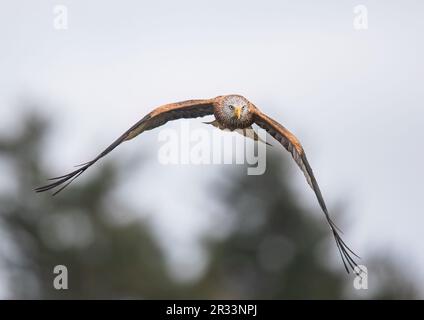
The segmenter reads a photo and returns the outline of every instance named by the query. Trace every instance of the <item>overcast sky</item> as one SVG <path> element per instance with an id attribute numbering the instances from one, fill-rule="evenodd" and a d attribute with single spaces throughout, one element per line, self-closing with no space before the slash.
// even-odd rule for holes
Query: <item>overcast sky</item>
<path id="1" fill-rule="evenodd" d="M 390 253 L 405 262 L 404 267 L 424 284 L 423 205 L 423 165 L 424 70 L 423 63 L 424 5 L 423 1 L 214 1 L 157 1 L 144 4 L 140 1 L 59 1 L 67 7 L 68 29 L 54 29 L 54 7 L 58 1 L 29 1 L 2 1 L 0 10 L 0 132 L 18 129 L 20 124 L 16 121 L 24 111 L 20 108 L 25 101 L 38 101 L 38 107 L 57 122 L 45 161 L 59 174 L 73 165 L 89 159 L 155 106 L 170 102 L 195 98 L 207 98 L 230 93 L 240 93 L 297 134 L 304 146 L 330 208 L 343 204 L 348 207 L 348 217 L 340 225 L 350 225 L 345 238 L 363 257 L 370 257 L 376 252 Z M 158 232 L 164 235 L 164 243 L 172 243 L 179 248 L 172 259 L 179 267 L 174 270 L 196 269 L 202 253 L 191 255 L 193 262 L 182 259 L 192 252 L 191 240 L 210 226 L 211 215 L 203 209 L 208 202 L 206 189 L 211 177 L 223 171 L 213 166 L 162 166 L 154 159 L 158 149 L 158 132 L 150 132 L 110 156 L 134 157 L 147 148 L 153 157 L 146 165 L 149 169 L 131 177 L 132 190 L 125 196 L 132 204 L 150 208 L 156 214 L 149 217 Z M 318 204 L 294 164 L 291 169 L 296 191 L 306 205 L 315 208 Z M 354 29 L 354 7 L 360 4 L 368 9 L 368 30 Z M 188 193 L 193 195 L 194 201 L 182 201 Z M 173 122 L 169 127 L 179 129 L 179 124 Z M 147 197 L 140 200 L 140 188 Z"/>

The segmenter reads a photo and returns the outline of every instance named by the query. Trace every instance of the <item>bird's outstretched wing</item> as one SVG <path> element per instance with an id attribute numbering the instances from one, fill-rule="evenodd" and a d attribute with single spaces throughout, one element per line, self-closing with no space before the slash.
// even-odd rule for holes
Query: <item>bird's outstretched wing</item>
<path id="1" fill-rule="evenodd" d="M 49 179 L 54 182 L 35 189 L 36 192 L 41 192 L 56 188 L 59 188 L 52 194 L 54 195 L 58 193 L 71 183 L 75 179 L 91 166 L 114 149 L 123 142 L 131 139 L 143 132 L 163 125 L 169 121 L 184 118 L 192 118 L 201 117 L 212 114 L 214 110 L 214 105 L 218 97 L 213 99 L 197 100 L 190 100 L 164 105 L 157 108 L 148 114 L 124 133 L 94 159 L 79 166 L 79 168 L 65 175 Z"/>
<path id="2" fill-rule="evenodd" d="M 359 267 L 352 256 L 353 255 L 359 258 L 346 244 L 341 237 L 338 231 L 340 231 L 330 217 L 318 184 L 315 178 L 311 167 L 309 164 L 302 146 L 297 138 L 287 129 L 276 121 L 269 117 L 258 109 L 255 109 L 254 114 L 254 121 L 257 125 L 265 130 L 275 139 L 283 145 L 286 150 L 290 152 L 293 158 L 304 174 L 308 183 L 315 193 L 319 203 L 324 213 L 334 237 L 344 265 L 349 274 L 349 267 L 356 273 L 355 267 Z"/>

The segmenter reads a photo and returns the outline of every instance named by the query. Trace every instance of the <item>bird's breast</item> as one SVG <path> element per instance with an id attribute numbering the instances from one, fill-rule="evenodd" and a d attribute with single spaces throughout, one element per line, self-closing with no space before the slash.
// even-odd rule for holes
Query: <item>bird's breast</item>
<path id="1" fill-rule="evenodd" d="M 242 119 L 230 118 L 231 119 L 224 118 L 220 118 L 216 116 L 215 117 L 216 119 L 219 124 L 220 129 L 228 129 L 232 131 L 236 129 L 242 129 L 250 127 L 252 125 L 253 121 L 247 121 Z"/>

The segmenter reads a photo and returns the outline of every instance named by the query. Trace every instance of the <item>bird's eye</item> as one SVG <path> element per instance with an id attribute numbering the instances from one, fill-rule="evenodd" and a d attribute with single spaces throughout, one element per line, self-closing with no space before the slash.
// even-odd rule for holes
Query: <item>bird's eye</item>
<path id="1" fill-rule="evenodd" d="M 229 105 L 230 110 L 231 109 L 234 109 L 234 106 L 233 105 Z"/>
<path id="2" fill-rule="evenodd" d="M 246 109 L 247 107 L 247 105 L 245 105 L 241 108 Z"/>

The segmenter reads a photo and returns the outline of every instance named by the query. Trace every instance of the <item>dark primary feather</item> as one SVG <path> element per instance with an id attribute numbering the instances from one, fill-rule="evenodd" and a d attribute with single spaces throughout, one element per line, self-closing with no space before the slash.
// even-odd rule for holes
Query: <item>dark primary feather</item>
<path id="1" fill-rule="evenodd" d="M 36 192 L 42 192 L 50 190 L 60 186 L 61 187 L 52 194 L 55 195 L 61 191 L 65 188 L 74 180 L 86 170 L 100 159 L 109 153 L 128 138 L 128 135 L 134 130 L 139 127 L 151 117 L 148 115 L 138 122 L 123 134 L 102 152 L 96 157 L 92 160 L 85 163 L 77 166 L 77 167 L 81 167 L 67 174 L 49 179 L 54 182 L 41 187 L 35 189 Z"/>
<path id="2" fill-rule="evenodd" d="M 322 209 L 335 239 L 336 243 L 338 249 L 345 268 L 348 273 L 350 269 L 356 274 L 360 274 L 355 267 L 360 268 L 352 256 L 352 255 L 358 258 L 360 257 L 356 254 L 348 247 L 339 234 L 340 230 L 333 221 L 329 215 L 328 211 L 321 192 L 305 153 L 300 143 L 292 133 L 279 123 L 259 111 L 257 111 L 255 115 L 255 123 L 260 127 L 267 131 L 270 135 L 283 145 L 286 150 L 290 152 L 293 158 L 304 174 L 308 183 L 313 190 Z"/>
<path id="3" fill-rule="evenodd" d="M 210 99 L 211 100 L 191 100 L 174 103 L 158 107 L 135 124 L 117 139 L 94 159 L 78 166 L 79 168 L 67 174 L 49 179 L 54 182 L 35 189 L 36 192 L 42 192 L 57 188 L 59 188 L 52 194 L 55 195 L 65 188 L 90 167 L 113 150 L 114 149 L 123 142 L 131 139 L 143 132 L 161 126 L 169 121 L 184 118 L 193 118 L 213 114 L 214 100 Z"/>

